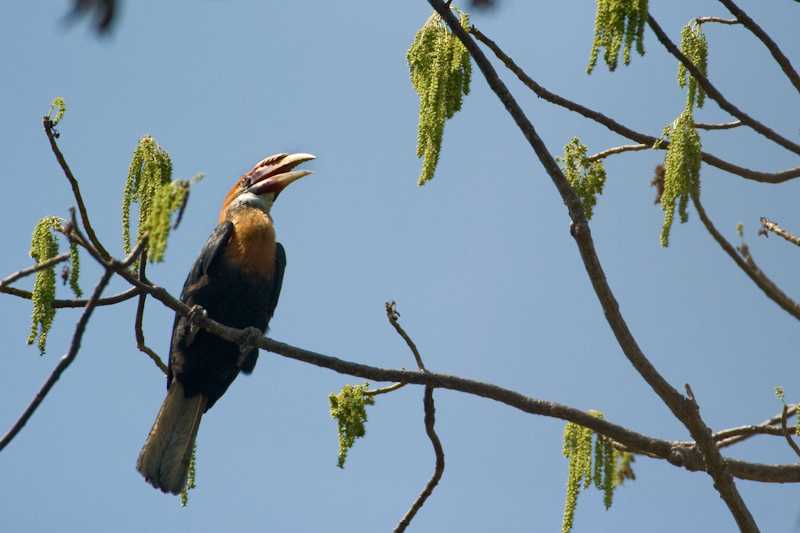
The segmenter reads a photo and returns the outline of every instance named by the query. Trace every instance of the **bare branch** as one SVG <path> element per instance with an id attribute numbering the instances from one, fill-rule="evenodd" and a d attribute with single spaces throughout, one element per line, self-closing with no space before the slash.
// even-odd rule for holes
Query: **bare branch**
<path id="1" fill-rule="evenodd" d="M 624 145 L 610 148 L 592 155 L 587 158 L 587 161 L 595 161 L 603 159 L 609 156 L 625 152 L 646 150 L 652 148 L 652 145 L 644 144 L 638 144 L 634 145 Z"/>
<path id="2" fill-rule="evenodd" d="M 8 445 L 25 425 L 65 370 L 71 365 L 77 355 L 85 329 L 102 292 L 106 287 L 115 271 L 107 268 L 104 273 L 87 303 L 85 309 L 77 323 L 68 352 L 64 355 L 31 402 L 8 432 L 0 440 L 0 452 Z M 138 246 L 126 260 L 119 264 L 124 268 L 128 267 L 142 250 L 142 246 Z"/>
<path id="3" fill-rule="evenodd" d="M 56 139 L 56 133 L 54 129 L 54 125 L 47 115 L 43 119 L 43 126 L 53 152 L 61 168 L 69 182 L 79 210 L 84 227 L 92 243 L 102 256 L 107 259 L 111 257 L 97 237 L 91 224 L 84 200 L 83 200 L 78 183 L 58 146 Z"/>
<path id="4" fill-rule="evenodd" d="M 147 355 L 164 374 L 168 375 L 169 369 L 156 352 L 147 346 L 143 330 L 143 318 L 147 293 L 140 293 L 138 300 L 135 321 L 135 337 L 138 349 Z M 147 282 L 146 274 L 147 256 L 146 248 L 142 253 L 139 263 L 139 271 L 138 273 L 140 281 Z"/>
<path id="5" fill-rule="evenodd" d="M 614 132 L 638 143 L 656 145 L 658 149 L 667 150 L 669 142 L 631 129 L 605 115 L 553 93 L 541 86 L 528 75 L 493 41 L 478 30 L 475 26 L 470 26 L 470 33 L 489 48 L 501 62 L 518 77 L 520 81 L 541 98 L 554 104 L 579 114 L 604 126 Z M 753 181 L 776 184 L 800 177 L 800 166 L 780 172 L 774 173 L 761 172 L 736 165 L 707 152 L 701 152 L 701 157 L 704 162 L 725 171 Z"/>
<path id="6" fill-rule="evenodd" d="M 370 390 L 366 390 L 364 393 L 369 396 L 375 396 L 392 392 L 401 388 L 407 384 L 405 383 L 394 383 L 394 384 L 381 388 Z"/>
<path id="7" fill-rule="evenodd" d="M 442 445 L 440 440 L 434 429 L 435 417 L 435 409 L 433 397 L 433 387 L 426 385 L 424 396 L 425 424 L 426 432 L 432 444 L 436 459 L 434 472 L 431 478 L 412 506 L 395 529 L 395 533 L 400 533 L 404 532 L 418 511 L 419 511 L 433 491 L 442 477 L 445 465 L 445 459 Z"/>
<path id="8" fill-rule="evenodd" d="M 700 71 L 677 47 L 669 38 L 652 15 L 648 15 L 648 24 L 669 53 L 678 59 L 686 68 L 702 87 L 706 94 L 715 101 L 723 109 L 766 138 L 794 153 L 800 155 L 800 145 L 790 140 L 771 129 L 741 110 L 726 99 L 716 88 Z"/>
<path id="9" fill-rule="evenodd" d="M 140 294 L 141 290 L 135 286 L 123 292 L 113 296 L 99 299 L 96 304 L 96 307 L 102 306 L 113 305 L 120 303 L 135 297 Z M 84 308 L 89 300 L 81 299 L 55 299 L 53 302 L 53 308 Z M 32 293 L 26 290 L 0 285 L 0 292 L 29 300 L 32 298 Z"/>
<path id="10" fill-rule="evenodd" d="M 785 403 L 782 410 L 781 423 L 781 427 L 786 440 L 789 445 L 798 457 L 800 457 L 800 449 L 793 439 L 791 435 L 791 431 L 787 428 L 787 417 L 788 407 Z"/>
<path id="11" fill-rule="evenodd" d="M 788 58 L 783 53 L 776 43 L 771 38 L 748 14 L 736 5 L 733 0 L 719 0 L 729 11 L 765 45 L 781 68 L 787 76 L 796 89 L 800 92 L 800 77 Z"/>
<path id="12" fill-rule="evenodd" d="M 767 296 L 795 318 L 800 319 L 800 306 L 788 296 L 768 277 L 758 267 L 746 247 L 740 247 L 739 252 L 721 235 L 708 216 L 697 194 L 693 194 L 692 198 L 701 221 L 712 236 L 722 248 L 733 260 Z"/>
<path id="13" fill-rule="evenodd" d="M 422 371 L 426 371 L 425 367 L 420 354 L 414 342 L 398 322 L 400 316 L 396 309 L 396 304 L 393 300 L 392 302 L 386 302 L 385 306 L 387 317 L 390 323 L 401 337 L 402 337 L 412 352 L 418 367 Z"/>
<path id="14" fill-rule="evenodd" d="M 718 23 L 728 25 L 735 25 L 741 23 L 736 19 L 725 19 L 720 17 L 712 16 L 705 16 L 703 17 L 697 17 L 694 19 L 697 24 L 710 23 Z"/>
<path id="15" fill-rule="evenodd" d="M 53 266 L 69 259 L 70 255 L 69 253 L 65 253 L 32 266 L 14 273 L 0 280 L 0 288 L 3 288 L 20 279 L 42 270 Z"/>
<path id="16" fill-rule="evenodd" d="M 800 246 L 800 237 L 784 229 L 774 222 L 764 217 L 760 217 L 761 229 L 759 233 L 767 236 L 770 231 L 783 238 L 789 242 L 798 246 Z"/>
<path id="17" fill-rule="evenodd" d="M 699 129 L 710 130 L 723 130 L 736 128 L 742 126 L 742 122 L 738 120 L 725 123 L 694 123 L 695 128 Z"/>

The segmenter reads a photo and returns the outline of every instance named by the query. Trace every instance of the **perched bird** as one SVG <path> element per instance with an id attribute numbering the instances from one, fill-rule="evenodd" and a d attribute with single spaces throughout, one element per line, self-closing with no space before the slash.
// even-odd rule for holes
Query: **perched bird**
<path id="1" fill-rule="evenodd" d="M 203 247 L 184 284 L 180 300 L 196 310 L 204 310 L 211 319 L 235 328 L 253 327 L 265 333 L 278 301 L 286 262 L 285 250 L 276 239 L 270 211 L 276 198 L 287 185 L 311 173 L 303 170 L 294 170 L 299 164 L 314 159 L 314 155 L 281 153 L 267 157 L 240 178 L 225 198 L 219 217 L 219 224 Z M 240 372 L 249 374 L 254 370 L 259 350 L 253 347 L 242 353 L 239 346 L 193 326 L 191 318 L 176 313 L 172 334 L 166 397 L 138 458 L 137 469 L 149 483 L 165 492 L 180 493 L 185 486 L 192 450 L 202 416 L 224 393 Z"/>

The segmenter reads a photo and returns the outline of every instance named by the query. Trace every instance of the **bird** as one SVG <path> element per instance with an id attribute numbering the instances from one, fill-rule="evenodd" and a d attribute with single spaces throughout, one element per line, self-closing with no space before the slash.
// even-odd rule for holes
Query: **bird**
<path id="1" fill-rule="evenodd" d="M 279 153 L 263 159 L 238 179 L 223 201 L 218 224 L 202 248 L 184 283 L 180 299 L 193 311 L 233 328 L 255 328 L 262 334 L 266 333 L 279 299 L 286 263 L 285 249 L 276 239 L 271 210 L 278 195 L 290 184 L 312 172 L 294 169 L 300 164 L 315 159 L 314 155 L 303 153 Z M 178 494 L 185 488 L 194 443 L 202 417 L 222 396 L 240 372 L 250 374 L 254 370 L 258 355 L 258 347 L 232 343 L 195 326 L 194 318 L 176 312 L 171 338 L 167 379 L 167 394 L 137 460 L 137 469 L 149 484 L 166 493 Z"/>

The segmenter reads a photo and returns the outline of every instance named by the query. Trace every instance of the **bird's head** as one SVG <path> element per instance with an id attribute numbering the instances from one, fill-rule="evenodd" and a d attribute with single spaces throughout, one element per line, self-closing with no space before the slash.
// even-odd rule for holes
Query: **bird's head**
<path id="1" fill-rule="evenodd" d="M 277 196 L 291 183 L 312 173 L 309 171 L 293 169 L 302 163 L 315 159 L 314 155 L 303 153 L 290 154 L 280 153 L 268 157 L 260 161 L 249 171 L 240 177 L 225 198 L 220 215 L 220 221 L 224 221 L 229 210 L 241 207 L 250 207 L 259 209 L 268 214 Z"/>

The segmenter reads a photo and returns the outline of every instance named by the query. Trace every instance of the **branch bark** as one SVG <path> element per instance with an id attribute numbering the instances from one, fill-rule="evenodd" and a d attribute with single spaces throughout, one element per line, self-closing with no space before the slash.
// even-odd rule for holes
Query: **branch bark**
<path id="1" fill-rule="evenodd" d="M 763 234 L 766 236 L 768 232 L 772 232 L 789 242 L 797 246 L 800 246 L 800 237 L 782 228 L 781 226 L 765 217 L 761 217 L 760 221 L 762 228 Z"/>

